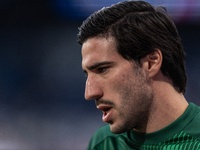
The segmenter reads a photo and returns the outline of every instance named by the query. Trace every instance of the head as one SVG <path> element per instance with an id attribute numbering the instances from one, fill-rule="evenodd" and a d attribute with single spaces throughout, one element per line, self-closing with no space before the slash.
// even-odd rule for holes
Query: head
<path id="1" fill-rule="evenodd" d="M 134 129 L 141 132 L 145 132 L 146 126 L 149 116 L 151 107 L 153 100 L 153 92 L 150 80 L 149 79 L 149 75 L 154 74 L 155 71 L 149 71 L 147 64 L 151 63 L 154 69 L 155 68 L 162 65 L 154 65 L 159 63 L 160 57 L 159 53 L 148 54 L 148 56 L 141 59 L 141 65 L 138 64 L 123 58 L 117 51 L 115 39 L 111 37 L 107 38 L 99 37 L 89 38 L 82 46 L 82 67 L 86 74 L 87 74 L 87 78 L 85 92 L 85 99 L 90 100 L 95 99 L 96 105 L 99 110 L 103 111 L 103 121 L 109 123 L 111 131 L 115 133 L 120 133 L 125 132 L 129 130 Z M 152 59 L 158 61 L 151 61 Z"/>
<path id="2" fill-rule="evenodd" d="M 179 35 L 176 27 L 173 22 L 168 15 L 164 7 L 154 7 L 148 3 L 143 1 L 125 1 L 108 7 L 104 8 L 93 14 L 85 20 L 79 29 L 80 31 L 78 35 L 79 40 L 77 41 L 81 44 L 84 44 L 87 40 L 95 37 L 106 38 L 111 37 L 115 39 L 116 49 L 117 53 L 127 60 L 132 61 L 139 64 L 141 63 L 141 59 L 158 49 L 161 51 L 163 59 L 162 64 L 160 69 L 164 76 L 165 76 L 171 80 L 175 89 L 180 93 L 185 93 L 186 87 L 187 78 L 185 70 L 185 58 L 184 53 Z"/>

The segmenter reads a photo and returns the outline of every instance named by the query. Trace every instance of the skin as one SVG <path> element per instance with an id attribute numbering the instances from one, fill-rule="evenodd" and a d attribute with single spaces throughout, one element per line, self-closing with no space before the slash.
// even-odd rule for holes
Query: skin
<path id="1" fill-rule="evenodd" d="M 139 132 L 150 133 L 158 130 L 168 125 L 180 116 L 184 112 L 188 105 L 182 94 L 177 93 L 175 89 L 174 89 L 170 80 L 162 75 L 160 69 L 162 62 L 162 55 L 160 51 L 156 49 L 155 53 L 150 54 L 141 59 L 141 63 L 140 65 L 132 61 L 127 60 L 117 53 L 115 40 L 111 37 L 106 38 L 100 37 L 94 37 L 87 40 L 82 46 L 82 67 L 87 76 L 85 91 L 85 97 L 88 101 L 94 99 L 98 109 L 102 110 L 105 113 L 111 112 L 110 118 L 105 121 L 110 124 L 110 130 L 114 133 L 122 133 L 132 129 Z M 165 93 L 167 91 L 171 94 L 166 95 Z M 177 102 L 172 101 L 176 98 Z M 164 93 L 167 98 L 163 97 Z M 169 114 L 169 107 L 171 111 Z"/>

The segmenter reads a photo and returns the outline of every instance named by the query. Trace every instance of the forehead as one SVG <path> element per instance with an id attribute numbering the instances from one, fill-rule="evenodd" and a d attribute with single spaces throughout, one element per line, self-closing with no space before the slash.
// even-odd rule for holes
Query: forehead
<path id="1" fill-rule="evenodd" d="M 92 37 L 94 38 L 90 38 L 85 42 L 83 43 L 82 48 L 82 56 L 87 55 L 89 53 L 105 53 L 116 52 L 116 46 L 114 38 L 108 37 L 110 38 L 96 37 Z"/>
<path id="2" fill-rule="evenodd" d="M 83 42 L 82 49 L 82 64 L 83 66 L 86 65 L 97 62 L 106 61 L 113 61 L 118 59 L 122 59 L 121 55 L 118 54 L 115 41 L 114 38 L 108 37 L 110 38 L 97 37 L 96 37 L 88 39 L 84 44 Z"/>

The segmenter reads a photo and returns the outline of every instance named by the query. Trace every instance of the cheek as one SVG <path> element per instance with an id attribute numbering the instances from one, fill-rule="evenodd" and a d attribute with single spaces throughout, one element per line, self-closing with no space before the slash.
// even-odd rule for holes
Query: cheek
<path id="1" fill-rule="evenodd" d="M 122 86 L 123 88 L 127 83 L 128 77 L 124 74 L 120 75 L 115 75 L 111 80 L 112 84 L 109 84 L 113 87 L 111 88 L 114 89 L 116 91 L 121 91 L 122 90 Z"/>
<path id="2" fill-rule="evenodd" d="M 114 94 L 112 98 L 115 98 L 112 100 L 114 100 L 116 104 L 121 105 L 122 102 L 128 100 L 126 99 L 130 99 L 130 94 L 131 94 L 133 89 L 132 85 L 134 85 L 134 83 L 133 79 L 130 78 L 128 74 L 128 76 L 125 74 L 123 74 L 119 76 L 114 76 L 116 77 L 112 79 L 112 85 L 110 82 L 110 88 Z"/>
<path id="3" fill-rule="evenodd" d="M 103 88 L 104 94 L 104 98 L 109 100 L 115 103 L 116 107 L 120 107 L 119 106 L 121 102 L 122 96 L 122 90 L 124 87 L 126 83 L 124 82 L 126 82 L 125 75 L 122 75 L 116 74 L 111 76 L 109 77 L 111 78 L 106 79 L 106 83 L 105 81 L 103 85 L 104 90 Z"/>

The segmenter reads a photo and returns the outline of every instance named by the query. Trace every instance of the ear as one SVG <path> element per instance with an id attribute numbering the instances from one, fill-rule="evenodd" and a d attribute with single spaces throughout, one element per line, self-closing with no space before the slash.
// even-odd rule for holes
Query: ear
<path id="1" fill-rule="evenodd" d="M 155 49 L 155 51 L 149 54 L 143 58 L 141 59 L 141 63 L 144 64 L 145 68 L 148 72 L 149 78 L 151 78 L 155 76 L 160 70 L 162 63 L 163 58 L 162 57 L 162 53 L 159 49 Z"/>

